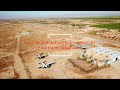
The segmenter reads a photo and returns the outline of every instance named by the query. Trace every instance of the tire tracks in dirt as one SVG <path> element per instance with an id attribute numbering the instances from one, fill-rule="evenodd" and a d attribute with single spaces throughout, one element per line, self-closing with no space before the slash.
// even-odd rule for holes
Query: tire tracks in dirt
<path id="1" fill-rule="evenodd" d="M 14 56 L 15 60 L 14 64 L 15 70 L 19 75 L 19 78 L 22 79 L 26 79 L 30 78 L 26 71 L 28 70 L 25 68 L 25 63 L 22 62 L 21 57 L 19 57 L 19 48 L 20 36 L 17 36 L 17 44 L 16 51 Z"/>

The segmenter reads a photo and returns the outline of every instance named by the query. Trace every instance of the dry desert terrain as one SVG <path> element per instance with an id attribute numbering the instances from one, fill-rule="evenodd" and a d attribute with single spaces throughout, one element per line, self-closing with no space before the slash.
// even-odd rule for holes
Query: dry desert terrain
<path id="1" fill-rule="evenodd" d="M 84 41 L 95 42 L 88 45 L 92 47 L 102 46 L 109 47 L 118 51 L 120 51 L 120 32 L 110 29 L 109 33 L 106 29 L 93 27 L 89 26 L 92 25 L 102 23 L 107 23 L 120 22 L 120 20 L 118 19 L 106 21 L 104 20 L 82 19 L 33 19 L 19 20 L 15 19 L 17 20 L 0 20 L 0 79 L 120 79 L 120 62 L 118 62 L 107 67 L 99 69 L 92 66 L 88 63 L 85 61 L 79 59 L 80 56 L 83 51 L 83 49 L 77 48 L 73 48 L 71 49 L 66 47 L 62 48 L 54 49 L 56 48 L 46 48 L 44 47 L 51 46 L 56 46 L 61 47 L 65 46 L 72 47 L 72 44 L 60 44 L 50 43 L 48 44 L 44 42 L 46 41 L 50 42 L 51 41 L 59 40 L 66 41 L 64 40 L 75 42 L 80 41 Z M 49 63 L 57 62 L 54 64 L 49 68 L 37 68 L 41 65 L 38 63 L 45 61 Z M 46 55 L 46 57 L 41 59 L 36 58 L 36 55 L 42 53 Z"/>

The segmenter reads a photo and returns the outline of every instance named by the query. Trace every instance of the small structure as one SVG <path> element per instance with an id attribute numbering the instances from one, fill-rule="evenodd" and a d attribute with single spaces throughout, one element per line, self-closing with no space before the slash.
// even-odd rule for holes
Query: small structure
<path id="1" fill-rule="evenodd" d="M 32 33 L 30 32 L 23 32 L 19 34 L 21 35 L 19 36 L 24 36 L 29 35 Z"/>

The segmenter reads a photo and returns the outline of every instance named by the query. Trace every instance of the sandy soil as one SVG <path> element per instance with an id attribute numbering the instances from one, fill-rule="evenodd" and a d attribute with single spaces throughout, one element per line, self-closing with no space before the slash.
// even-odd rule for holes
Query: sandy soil
<path id="1" fill-rule="evenodd" d="M 88 25 L 96 24 L 101 22 L 105 23 L 118 22 L 120 21 L 113 21 L 107 22 L 103 21 L 87 20 L 81 19 L 83 20 L 66 19 L 68 20 L 60 19 L 62 20 L 56 19 L 40 19 L 38 20 L 24 20 L 18 21 L 20 20 L 10 21 L 0 21 L 0 78 L 3 79 L 115 79 L 119 79 L 120 77 L 120 70 L 119 72 L 120 66 L 120 62 L 116 63 L 109 67 L 99 69 L 92 66 L 88 63 L 84 61 L 78 59 L 78 58 L 81 54 L 83 50 L 81 49 L 66 49 L 68 48 L 60 49 L 40 49 L 40 47 L 45 46 L 52 46 L 55 44 L 45 44 L 45 42 L 40 43 L 40 41 L 44 41 L 67 40 L 67 41 L 71 40 L 72 42 L 81 41 L 93 41 L 96 43 L 89 45 L 90 47 L 103 46 L 109 47 L 116 50 L 120 51 L 120 42 L 116 40 L 109 38 L 105 38 L 95 35 L 90 34 L 90 32 L 92 32 L 96 30 L 102 30 L 100 29 L 91 27 Z M 41 65 L 39 63 L 43 61 L 45 61 L 48 63 L 57 62 L 49 68 L 37 68 Z M 43 53 L 48 56 L 44 58 L 40 59 L 34 59 L 36 58 L 36 54 L 40 54 L 38 53 Z M 72 36 L 66 35 L 60 36 L 58 35 L 49 37 L 49 34 L 69 34 Z M 55 45 L 61 47 L 64 45 L 62 44 L 57 44 Z M 72 44 L 67 45 L 69 48 Z M 77 26 L 77 24 L 79 24 L 82 26 Z M 76 26 L 72 25 L 75 24 Z"/>

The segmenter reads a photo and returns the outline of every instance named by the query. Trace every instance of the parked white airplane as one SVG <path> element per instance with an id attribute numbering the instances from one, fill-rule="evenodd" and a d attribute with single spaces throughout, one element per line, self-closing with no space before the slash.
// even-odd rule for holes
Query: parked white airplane
<path id="1" fill-rule="evenodd" d="M 49 55 L 43 55 L 43 53 L 35 55 L 38 56 L 34 59 L 38 58 L 39 59 L 44 58 Z"/>
<path id="2" fill-rule="evenodd" d="M 41 68 L 49 68 L 54 64 L 57 62 L 47 64 L 45 63 L 46 61 L 38 63 L 42 65 L 43 66 L 38 67 Z"/>

